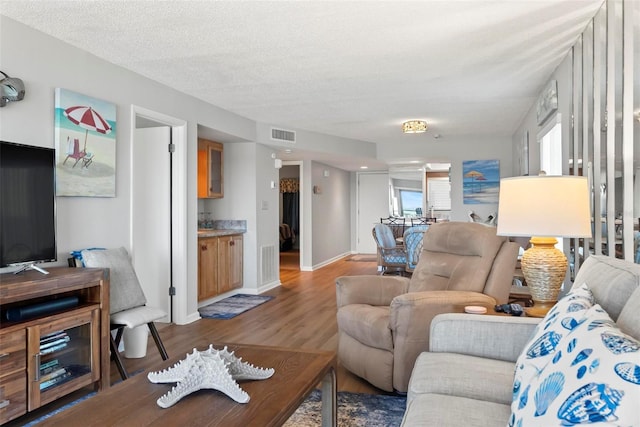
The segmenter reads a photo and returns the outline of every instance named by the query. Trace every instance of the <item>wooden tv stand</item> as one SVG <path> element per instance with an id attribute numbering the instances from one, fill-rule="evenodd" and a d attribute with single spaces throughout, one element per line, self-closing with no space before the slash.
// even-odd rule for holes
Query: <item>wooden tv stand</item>
<path id="1" fill-rule="evenodd" d="M 110 386 L 109 319 L 109 269 L 95 269 L 56 267 L 47 269 L 51 273 L 46 275 L 32 269 L 18 274 L 0 274 L 0 425 L 74 391 L 93 384 L 95 390 L 105 390 Z M 62 299 L 78 301 L 73 307 L 50 311 L 25 319 L 8 321 L 6 316 L 9 309 L 31 308 Z"/>

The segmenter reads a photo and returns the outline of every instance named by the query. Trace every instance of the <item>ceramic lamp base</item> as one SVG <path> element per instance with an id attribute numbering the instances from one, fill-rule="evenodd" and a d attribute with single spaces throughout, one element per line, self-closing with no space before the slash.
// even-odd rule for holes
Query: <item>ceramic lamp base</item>
<path id="1" fill-rule="evenodd" d="M 526 250 L 521 261 L 522 269 L 526 282 L 531 292 L 532 299 L 534 303 L 533 307 L 528 308 L 525 310 L 528 315 L 535 317 L 543 317 L 557 301 L 557 298 L 566 274 L 568 264 L 567 259 L 563 252 L 554 247 L 558 240 L 552 237 L 532 237 L 530 241 L 532 245 L 531 249 Z"/>

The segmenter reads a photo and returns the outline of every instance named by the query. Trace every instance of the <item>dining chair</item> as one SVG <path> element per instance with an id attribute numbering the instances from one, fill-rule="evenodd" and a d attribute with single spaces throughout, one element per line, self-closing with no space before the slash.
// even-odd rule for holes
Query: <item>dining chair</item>
<path id="1" fill-rule="evenodd" d="M 424 232 L 429 228 L 430 225 L 424 224 L 422 225 L 416 225 L 411 227 L 406 230 L 403 237 L 406 257 L 405 271 L 412 274 L 419 260 L 423 245 Z"/>
<path id="2" fill-rule="evenodd" d="M 392 273 L 404 274 L 406 263 L 406 254 L 404 246 L 398 246 L 392 229 L 386 224 L 380 223 L 374 225 L 372 233 L 377 245 L 378 252 L 379 264 L 382 268 L 381 275 Z"/>
<path id="3" fill-rule="evenodd" d="M 129 378 L 118 349 L 125 328 L 135 328 L 140 326 L 147 325 L 163 360 L 168 360 L 168 355 L 154 322 L 166 316 L 166 312 L 158 308 L 145 305 L 147 301 L 126 249 L 122 247 L 117 249 L 93 250 L 85 250 L 81 251 L 82 260 L 85 267 L 108 268 L 110 275 L 110 318 L 111 330 L 116 332 L 115 338 L 110 333 L 110 341 L 111 355 L 123 380 Z"/>
<path id="4" fill-rule="evenodd" d="M 381 218 L 381 223 L 389 226 L 392 231 L 397 244 L 402 244 L 402 240 L 405 229 L 405 225 L 406 219 L 403 217 L 395 217 L 391 216 L 386 218 Z"/>

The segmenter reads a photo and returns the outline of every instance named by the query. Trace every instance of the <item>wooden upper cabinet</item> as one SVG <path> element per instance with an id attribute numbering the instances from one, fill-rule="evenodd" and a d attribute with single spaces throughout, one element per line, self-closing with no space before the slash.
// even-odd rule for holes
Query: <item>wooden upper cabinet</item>
<path id="1" fill-rule="evenodd" d="M 223 169 L 224 165 L 223 154 L 223 145 L 220 143 L 199 138 L 198 141 L 198 198 L 222 198 L 224 194 L 223 179 Z"/>

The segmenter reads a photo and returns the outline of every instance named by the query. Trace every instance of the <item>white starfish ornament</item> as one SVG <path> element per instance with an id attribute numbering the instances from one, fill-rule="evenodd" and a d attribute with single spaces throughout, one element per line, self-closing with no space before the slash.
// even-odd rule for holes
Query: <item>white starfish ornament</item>
<path id="1" fill-rule="evenodd" d="M 267 369 L 255 367 L 236 357 L 233 352 L 228 352 L 226 345 L 222 351 L 214 349 L 211 344 L 208 349 L 201 352 L 194 348 L 193 352 L 186 355 L 186 358 L 178 362 L 173 366 L 161 371 L 148 373 L 148 379 L 153 383 L 178 383 L 171 390 L 157 400 L 157 404 L 163 408 L 168 408 L 184 397 L 196 391 L 203 389 L 214 389 L 222 392 L 239 403 L 247 403 L 251 397 L 241 389 L 236 380 L 254 379 L 259 380 L 271 377 L 275 371 L 271 368 Z"/>

